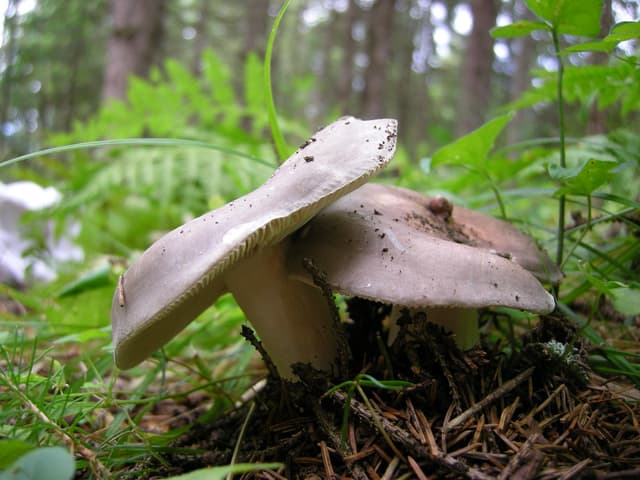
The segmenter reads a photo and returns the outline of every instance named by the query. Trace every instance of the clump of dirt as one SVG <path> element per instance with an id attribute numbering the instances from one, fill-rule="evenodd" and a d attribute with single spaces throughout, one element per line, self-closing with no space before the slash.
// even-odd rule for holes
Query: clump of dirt
<path id="1" fill-rule="evenodd" d="M 351 324 L 348 336 L 353 355 L 352 379 L 364 372 L 379 382 L 351 382 L 336 390 L 330 378 L 301 365 L 296 370 L 303 382 L 292 385 L 272 378 L 252 402 L 212 422 L 198 422 L 162 456 L 162 462 L 152 459 L 136 468 L 136 478 L 161 478 L 208 466 L 230 464 L 233 452 L 237 448 L 236 462 L 282 462 L 281 470 L 250 473 L 242 478 L 271 479 L 296 478 L 408 478 L 471 479 L 640 478 L 640 405 L 637 390 L 600 379 L 590 373 L 585 360 L 587 351 L 566 319 L 552 316 L 542 318 L 535 330 L 522 337 L 519 351 L 509 355 L 496 345 L 487 345 L 462 353 L 450 336 L 418 314 L 402 317 L 400 338 L 387 350 L 381 323 L 389 309 L 357 299 L 350 304 Z M 391 379 L 408 382 L 401 388 L 392 388 Z"/>

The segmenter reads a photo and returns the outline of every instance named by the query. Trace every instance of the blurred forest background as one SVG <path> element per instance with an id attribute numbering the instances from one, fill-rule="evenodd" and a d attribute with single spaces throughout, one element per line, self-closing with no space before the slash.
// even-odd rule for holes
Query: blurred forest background
<path id="1" fill-rule="evenodd" d="M 535 37 L 493 40 L 488 33 L 492 27 L 531 17 L 521 0 L 383 0 L 310 0 L 293 2 L 284 22 L 274 52 L 274 94 L 279 113 L 305 130 L 315 129 L 337 115 L 346 113 L 365 118 L 388 116 L 400 119 L 402 144 L 411 151 L 413 160 L 482 124 L 497 108 L 516 99 L 532 85 L 534 69 L 554 71 L 557 67 L 550 42 L 537 42 Z M 246 67 L 252 54 L 263 58 L 268 32 L 281 2 L 265 0 L 211 2 L 204 0 L 66 0 L 5 0 L 0 68 L 1 76 L 0 94 L 1 158 L 7 158 L 46 146 L 52 133 L 72 131 L 76 123 L 93 119 L 101 106 L 112 100 L 126 101 L 129 74 L 158 81 L 168 78 L 176 83 L 178 75 L 202 79 L 206 74 L 207 54 L 221 67 L 212 73 L 228 80 L 215 94 L 222 103 L 236 99 L 239 106 L 252 103 L 246 96 L 246 75 L 262 76 L 257 65 Z M 552 134 L 556 122 L 554 109 L 541 106 L 520 116 L 509 126 L 509 141 Z M 570 134 L 604 131 L 624 122 L 620 117 L 606 117 L 593 109 L 579 112 L 570 125 Z M 607 0 L 602 25 L 603 36 L 614 22 L 637 19 L 639 6 L 637 1 Z M 126 132 L 147 135 L 185 136 L 179 124 L 161 131 Z M 570 64 L 603 62 L 601 55 L 586 53 L 570 57 Z M 203 122 L 214 122 L 215 111 L 203 112 Z M 158 109 L 175 107 L 157 98 Z M 245 117 L 239 125 L 247 131 L 249 120 Z M 112 132 L 102 131 L 102 137 L 109 138 Z M 190 125 L 201 123 L 192 117 Z"/>

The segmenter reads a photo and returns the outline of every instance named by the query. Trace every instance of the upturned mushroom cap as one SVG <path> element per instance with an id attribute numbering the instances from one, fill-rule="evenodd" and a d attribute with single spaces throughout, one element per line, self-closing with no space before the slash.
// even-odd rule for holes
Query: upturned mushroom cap
<path id="1" fill-rule="evenodd" d="M 490 306 L 504 306 L 542 313 L 552 311 L 555 305 L 554 299 L 524 267 L 517 263 L 519 259 L 540 259 L 544 267 L 534 267 L 534 271 L 549 271 L 549 278 L 555 278 L 560 272 L 554 272 L 553 265 L 531 240 L 508 223 L 478 215 L 460 214 L 461 209 L 404 189 L 377 184 L 367 184 L 328 206 L 293 237 L 288 259 L 289 268 L 297 278 L 303 279 L 306 274 L 301 266 L 303 258 L 309 258 L 326 274 L 329 285 L 341 293 L 414 308 L 443 307 L 478 308 Z M 494 238 L 487 232 L 498 227 L 501 233 Z"/>
<path id="2" fill-rule="evenodd" d="M 145 251 L 124 274 L 114 295 L 111 311 L 116 364 L 122 368 L 132 367 L 170 340 L 227 290 L 224 275 L 231 267 L 261 250 L 277 243 L 304 224 L 325 206 L 361 185 L 372 175 L 385 166 L 395 151 L 397 121 L 388 119 L 365 121 L 346 116 L 319 131 L 305 143 L 258 189 L 220 208 L 198 217 L 168 233 Z"/>

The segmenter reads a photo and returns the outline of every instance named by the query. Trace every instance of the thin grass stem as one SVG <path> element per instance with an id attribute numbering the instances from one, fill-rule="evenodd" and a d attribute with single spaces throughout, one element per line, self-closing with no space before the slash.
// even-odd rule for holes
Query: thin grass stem
<path id="1" fill-rule="evenodd" d="M 40 150 L 16 157 L 0 162 L 0 168 L 5 167 L 30 159 L 69 151 L 87 149 L 104 147 L 127 146 L 173 146 L 203 148 L 217 151 L 239 157 L 245 158 L 268 167 L 273 168 L 273 164 L 257 157 L 245 153 L 240 151 L 196 140 L 163 138 L 130 138 L 126 139 L 117 139 L 83 142 Z"/>
<path id="2" fill-rule="evenodd" d="M 553 43 L 555 56 L 558 63 L 557 84 L 557 96 L 559 124 L 560 156 L 560 168 L 566 168 L 566 140 L 565 121 L 564 98 L 563 90 L 564 68 L 563 60 L 560 53 L 560 46 L 557 26 L 554 26 L 552 33 Z M 558 216 L 557 243 L 556 262 L 558 266 L 563 264 L 564 235 L 565 219 L 566 199 L 565 195 L 560 195 L 558 202 Z"/>
<path id="3" fill-rule="evenodd" d="M 273 94 L 271 68 L 273 49 L 280 23 L 292 0 L 285 0 L 280 9 L 274 21 L 268 40 L 265 53 L 264 65 L 265 99 L 266 97 L 268 118 L 274 145 L 278 158 L 278 164 L 287 158 L 289 150 L 279 125 Z"/>

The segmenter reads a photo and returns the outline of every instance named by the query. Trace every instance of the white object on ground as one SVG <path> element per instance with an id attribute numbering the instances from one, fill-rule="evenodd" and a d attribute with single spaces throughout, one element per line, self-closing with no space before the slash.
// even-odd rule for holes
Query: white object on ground
<path id="1" fill-rule="evenodd" d="M 77 222 L 71 223 L 64 235 L 56 236 L 55 231 L 55 223 L 49 219 L 38 226 L 39 232 L 43 237 L 45 248 L 38 257 L 25 253 L 34 247 L 34 241 L 28 237 L 25 225 L 20 222 L 24 213 L 48 208 L 59 202 L 62 197 L 59 191 L 52 187 L 43 187 L 31 181 L 20 181 L 7 184 L 0 183 L 0 283 L 16 286 L 23 286 L 32 281 L 50 281 L 56 277 L 56 265 L 63 262 L 83 260 L 83 250 L 73 243 L 72 239 L 79 233 L 80 226 Z"/>

